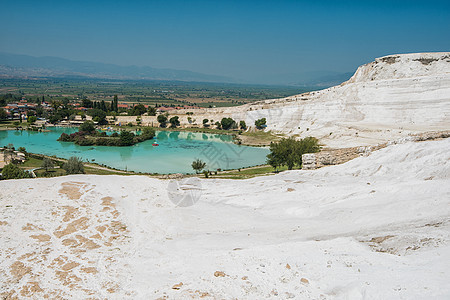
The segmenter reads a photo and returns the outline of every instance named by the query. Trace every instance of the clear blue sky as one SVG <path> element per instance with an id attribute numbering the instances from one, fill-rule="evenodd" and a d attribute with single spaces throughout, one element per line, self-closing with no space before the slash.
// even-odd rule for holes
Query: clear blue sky
<path id="1" fill-rule="evenodd" d="M 144 65 L 156 67 L 183 69 L 256 81 L 275 77 L 281 74 L 299 73 L 325 70 L 340 72 L 354 71 L 357 66 L 387 54 L 433 51 L 450 51 L 450 1 L 363 1 L 262 1 L 169 1 L 119 1 L 44 1 L 0 0 L 1 21 L 0 36 L 0 51 L 37 56 L 56 56 L 70 59 L 112 63 L 122 65 Z"/>

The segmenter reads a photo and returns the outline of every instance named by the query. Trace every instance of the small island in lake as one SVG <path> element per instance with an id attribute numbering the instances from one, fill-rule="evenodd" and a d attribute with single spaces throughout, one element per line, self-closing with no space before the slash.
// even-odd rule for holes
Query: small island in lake
<path id="1" fill-rule="evenodd" d="M 79 131 L 71 134 L 62 133 L 58 140 L 64 142 L 73 142 L 78 145 L 85 146 L 129 146 L 148 140 L 152 139 L 155 135 L 155 130 L 150 127 L 144 127 L 141 134 L 137 135 L 131 132 L 123 130 L 119 133 L 115 132 L 108 136 L 106 132 L 100 132 L 96 130 L 93 121 L 86 121 L 80 126 Z"/>

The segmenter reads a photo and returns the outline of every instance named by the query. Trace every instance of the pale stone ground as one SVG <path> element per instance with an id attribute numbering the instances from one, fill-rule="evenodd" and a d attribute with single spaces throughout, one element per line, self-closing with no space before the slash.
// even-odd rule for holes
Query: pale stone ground
<path id="1" fill-rule="evenodd" d="M 311 171 L 295 171 L 247 180 L 201 180 L 201 197 L 194 206 L 176 208 L 167 196 L 167 181 L 141 176 L 108 176 L 80 175 L 46 179 L 7 180 L 0 183 L 0 293 L 3 297 L 68 298 L 154 299 L 158 297 L 224 299 L 296 298 L 301 299 L 448 299 L 450 295 L 448 280 L 450 273 L 450 138 L 438 141 L 418 142 L 390 146 L 344 164 Z"/>

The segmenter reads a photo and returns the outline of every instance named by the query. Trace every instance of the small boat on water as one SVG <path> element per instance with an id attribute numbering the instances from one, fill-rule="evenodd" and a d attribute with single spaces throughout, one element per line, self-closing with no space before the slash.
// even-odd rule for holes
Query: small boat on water
<path id="1" fill-rule="evenodd" d="M 159 144 L 155 143 L 153 143 L 152 146 L 159 146 Z"/>

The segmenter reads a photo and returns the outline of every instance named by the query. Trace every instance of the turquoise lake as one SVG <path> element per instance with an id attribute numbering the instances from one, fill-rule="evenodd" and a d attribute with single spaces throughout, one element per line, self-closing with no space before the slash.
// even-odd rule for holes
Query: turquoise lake
<path id="1" fill-rule="evenodd" d="M 171 131 L 158 131 L 155 138 L 129 147 L 87 146 L 79 146 L 69 142 L 61 142 L 57 141 L 62 132 L 69 133 L 77 132 L 77 128 L 68 128 L 52 127 L 49 132 L 13 131 L 0 131 L 0 145 L 3 146 L 12 143 L 16 148 L 24 146 L 29 152 L 64 158 L 69 158 L 73 156 L 81 157 L 85 161 L 94 162 L 122 170 L 129 170 L 137 172 L 156 173 L 166 174 L 171 173 L 194 173 L 190 165 L 196 157 L 207 163 L 207 169 L 211 170 L 222 169 L 235 169 L 264 164 L 269 150 L 264 148 L 235 145 L 232 141 L 232 137 L 227 135 Z M 157 142 L 160 146 L 151 146 Z"/>

